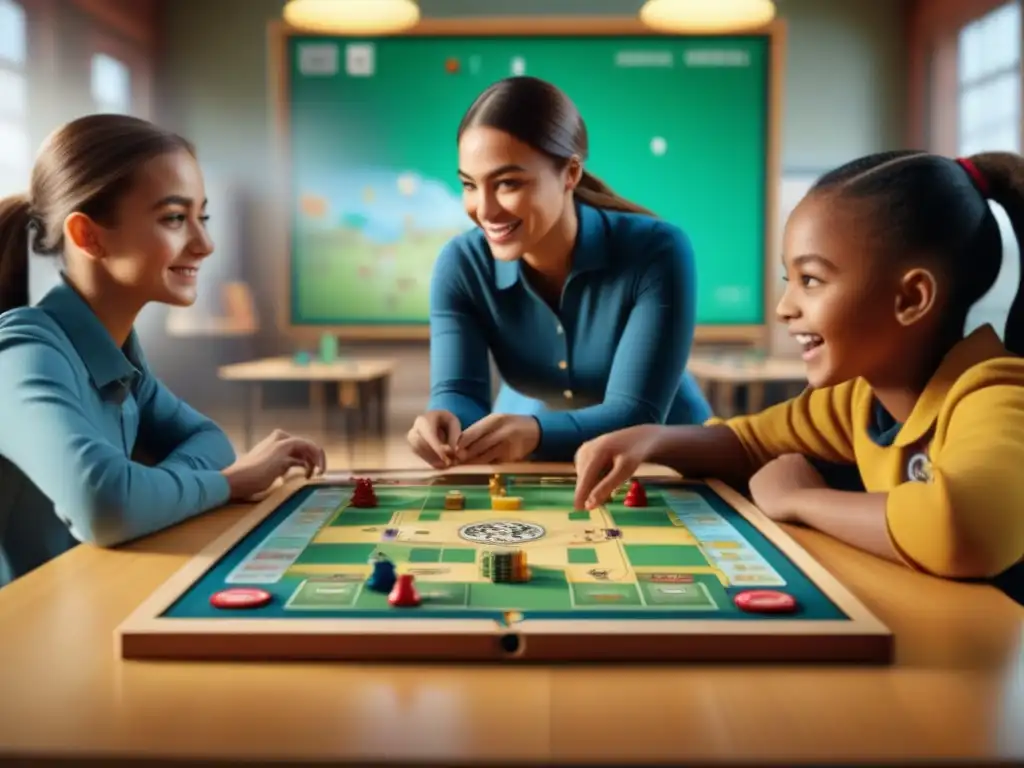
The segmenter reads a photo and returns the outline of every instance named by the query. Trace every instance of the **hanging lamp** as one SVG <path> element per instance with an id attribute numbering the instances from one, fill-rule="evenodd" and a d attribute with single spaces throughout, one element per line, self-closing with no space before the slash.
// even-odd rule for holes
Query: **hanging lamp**
<path id="1" fill-rule="evenodd" d="M 649 27 L 657 31 L 672 33 L 684 33 L 723 34 L 745 32 L 763 27 L 775 18 L 776 10 L 773 0 L 647 0 L 639 13 L 640 20 Z"/>
<path id="2" fill-rule="evenodd" d="M 283 11 L 283 18 L 290 25 L 304 31 L 326 34 L 355 35 L 383 35 L 400 33 L 414 27 L 420 19 L 420 10 L 415 0 L 289 0 Z"/>

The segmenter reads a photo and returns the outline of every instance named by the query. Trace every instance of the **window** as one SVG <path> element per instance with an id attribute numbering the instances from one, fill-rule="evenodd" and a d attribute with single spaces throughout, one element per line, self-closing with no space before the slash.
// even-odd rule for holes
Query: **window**
<path id="1" fill-rule="evenodd" d="M 27 56 L 27 25 L 25 11 L 21 4 L 12 0 L 0 0 L 0 197 L 27 189 L 32 158 L 28 122 L 28 93 L 26 68 Z"/>
<path id="2" fill-rule="evenodd" d="M 97 112 L 129 114 L 132 110 L 132 87 L 131 72 L 127 64 L 106 53 L 97 53 L 92 56 L 91 71 L 91 91 L 94 104 Z"/>
<path id="3" fill-rule="evenodd" d="M 1021 2 L 1009 2 L 970 23 L 961 29 L 958 42 L 958 154 L 965 156 L 985 151 L 1021 151 Z M 1002 269 L 992 290 L 974 306 L 968 320 L 968 330 L 989 322 L 1001 333 L 1019 284 L 1020 267 L 1016 240 L 1006 215 L 1000 207 L 992 206 L 1003 235 L 1004 252 Z"/>

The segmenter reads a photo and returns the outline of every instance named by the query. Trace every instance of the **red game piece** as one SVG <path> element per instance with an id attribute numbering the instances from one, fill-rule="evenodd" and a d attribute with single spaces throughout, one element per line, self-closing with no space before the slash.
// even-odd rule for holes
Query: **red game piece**
<path id="1" fill-rule="evenodd" d="M 646 507 L 648 503 L 646 492 L 638 480 L 634 480 L 631 484 L 623 503 L 628 507 Z"/>
<path id="2" fill-rule="evenodd" d="M 398 576 L 397 582 L 389 595 L 388 602 L 395 607 L 414 607 L 420 605 L 420 597 L 413 583 L 414 577 L 410 574 L 403 574 Z"/>
<path id="3" fill-rule="evenodd" d="M 211 596 L 210 603 L 215 607 L 225 609 L 234 609 L 262 607 L 271 601 L 272 595 L 265 590 L 254 588 L 230 588 L 218 592 Z"/>
<path id="4" fill-rule="evenodd" d="M 365 508 L 376 507 L 378 502 L 371 480 L 364 478 L 358 478 L 356 482 L 351 501 L 352 506 L 358 508 Z"/>
<path id="5" fill-rule="evenodd" d="M 749 590 L 738 594 L 734 599 L 735 605 L 743 611 L 757 613 L 786 613 L 793 612 L 796 608 L 796 600 L 789 594 L 773 590 Z"/>

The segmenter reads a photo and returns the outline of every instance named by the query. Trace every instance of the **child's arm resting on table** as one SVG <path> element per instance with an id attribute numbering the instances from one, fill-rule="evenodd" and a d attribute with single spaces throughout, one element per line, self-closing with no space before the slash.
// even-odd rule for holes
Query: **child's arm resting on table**
<path id="1" fill-rule="evenodd" d="M 670 467 L 684 476 L 717 478 L 737 488 L 744 488 L 754 474 L 770 461 L 787 454 L 799 454 L 830 462 L 851 464 L 855 462 L 851 427 L 853 402 L 857 396 L 854 383 L 830 388 L 806 391 L 797 397 L 771 407 L 759 413 L 727 419 L 712 418 L 702 427 L 668 427 L 654 454 L 646 460 Z"/>
<path id="2" fill-rule="evenodd" d="M 658 229 L 648 246 L 650 253 L 649 263 L 639 278 L 635 303 L 616 346 L 603 401 L 596 405 L 568 411 L 546 410 L 536 415 L 542 433 L 534 459 L 569 461 L 580 445 L 598 436 L 638 424 L 664 423 L 691 351 L 696 319 L 696 276 L 692 249 L 686 237 L 676 230 Z"/>
<path id="3" fill-rule="evenodd" d="M 849 545 L 893 561 L 902 560 L 889 535 L 887 517 L 888 493 L 879 493 L 835 490 L 827 487 L 804 487 L 792 492 L 786 502 L 788 512 L 779 519 L 795 522 L 818 530 Z M 755 494 L 754 503 L 761 503 Z"/>
<path id="4" fill-rule="evenodd" d="M 96 432 L 83 408 L 72 366 L 59 350 L 35 337 L 8 335 L 0 343 L 0 444 L 0 453 L 10 460 L 54 503 L 56 513 L 66 520 L 75 538 L 102 546 L 113 546 L 156 531 L 227 502 L 230 494 L 228 481 L 220 471 L 186 469 L 179 460 L 150 467 L 130 461 L 123 451 Z"/>
<path id="5" fill-rule="evenodd" d="M 643 425 L 603 435 L 583 445 L 576 455 L 577 483 L 575 502 L 588 508 L 607 499 L 614 488 L 632 476 L 641 463 L 649 462 L 669 467 L 685 477 L 718 479 L 745 493 L 752 476 L 774 459 L 787 454 L 800 454 L 839 464 L 853 464 L 855 460 L 850 426 L 853 403 L 859 396 L 852 383 L 833 388 L 808 391 L 794 399 L 774 406 L 758 414 L 728 420 L 712 419 L 703 426 L 675 426 Z"/>
<path id="6" fill-rule="evenodd" d="M 145 365 L 138 392 L 140 416 L 138 441 L 141 447 L 155 454 L 162 467 L 198 470 L 223 470 L 235 461 L 236 454 L 227 436 L 215 422 L 198 412 L 171 392 Z"/>
<path id="7" fill-rule="evenodd" d="M 886 515 L 888 532 L 902 559 L 913 568 L 948 578 L 988 578 L 998 575 L 1024 557 L 1024 387 L 1017 383 L 986 387 L 967 394 L 958 404 L 950 420 L 941 450 L 931 457 L 931 482 L 906 482 L 887 494 Z"/>

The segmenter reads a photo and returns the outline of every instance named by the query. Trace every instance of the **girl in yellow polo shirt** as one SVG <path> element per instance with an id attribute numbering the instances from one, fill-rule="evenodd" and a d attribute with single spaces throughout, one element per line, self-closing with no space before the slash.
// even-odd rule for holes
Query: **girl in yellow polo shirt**
<path id="1" fill-rule="evenodd" d="M 1005 208 L 1019 244 L 1024 242 L 1024 158 L 1012 153 L 988 153 L 957 159 L 910 151 L 876 154 L 852 162 L 820 178 L 786 223 L 783 258 L 788 285 L 776 311 L 803 349 L 810 388 L 800 396 L 756 414 L 694 427 L 639 426 L 607 434 L 583 445 L 577 455 L 577 506 L 590 508 L 603 501 L 645 461 L 666 465 L 687 476 L 716 476 L 748 491 L 756 504 L 771 518 L 815 527 L 854 546 L 932 574 L 952 578 L 993 578 L 1024 560 L 1024 361 L 1017 356 L 1024 347 L 1024 297 L 1018 289 L 1002 342 L 989 324 L 964 335 L 967 312 L 994 284 L 1002 264 L 1002 241 L 989 200 Z M 814 461 L 857 466 L 864 490 L 853 492 L 832 489 L 815 468 Z"/>

